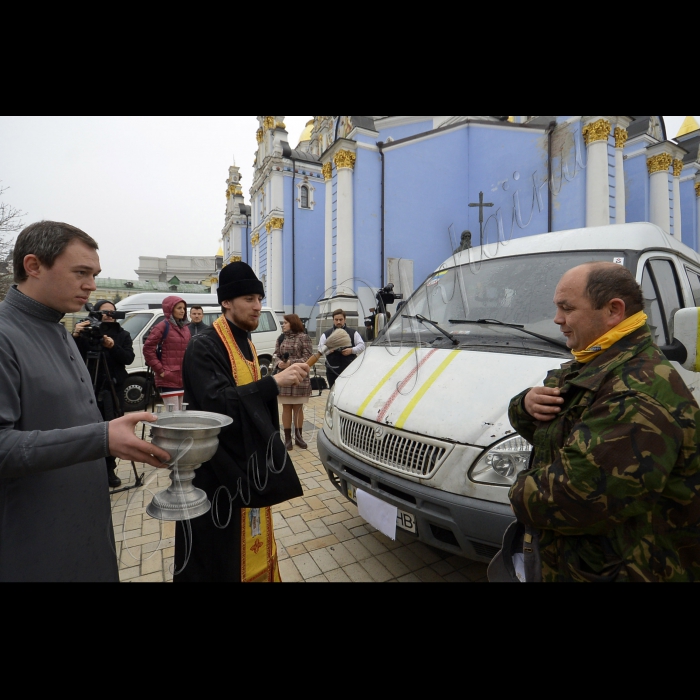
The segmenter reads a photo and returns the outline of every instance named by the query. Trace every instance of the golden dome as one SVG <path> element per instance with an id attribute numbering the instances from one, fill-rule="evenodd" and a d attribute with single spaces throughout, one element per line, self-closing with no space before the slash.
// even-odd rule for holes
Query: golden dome
<path id="1" fill-rule="evenodd" d="M 314 120 L 312 119 L 307 123 L 305 128 L 301 135 L 299 143 L 302 143 L 311 141 L 313 127 L 314 125 Z"/>
<path id="2" fill-rule="evenodd" d="M 216 257 L 222 257 L 223 259 L 224 253 L 223 248 L 220 246 L 218 251 L 216 255 Z"/>
<path id="3" fill-rule="evenodd" d="M 676 137 L 677 138 L 700 129 L 700 126 L 694 116 L 687 116 L 679 132 Z"/>

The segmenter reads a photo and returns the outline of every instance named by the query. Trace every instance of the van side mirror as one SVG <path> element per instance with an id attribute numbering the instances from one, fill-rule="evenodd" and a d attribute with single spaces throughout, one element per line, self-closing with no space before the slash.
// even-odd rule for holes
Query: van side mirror
<path id="1" fill-rule="evenodd" d="M 686 308 L 678 311 L 674 317 L 674 340 L 672 345 L 661 349 L 669 360 L 678 362 L 687 370 L 700 373 L 700 351 L 699 347 L 700 341 L 700 308 Z M 671 351 L 672 358 L 665 350 Z"/>

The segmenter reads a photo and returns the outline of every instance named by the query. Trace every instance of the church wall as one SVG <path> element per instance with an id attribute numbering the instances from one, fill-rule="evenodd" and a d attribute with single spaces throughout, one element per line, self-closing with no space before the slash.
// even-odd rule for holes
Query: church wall
<path id="1" fill-rule="evenodd" d="M 262 280 L 264 276 L 266 286 L 267 288 L 267 249 L 269 237 L 263 227 L 260 232 L 260 240 L 258 244 L 259 254 L 259 276 Z M 264 303 L 269 304 L 271 300 L 267 297 Z"/>
<path id="2" fill-rule="evenodd" d="M 471 125 L 468 130 L 469 140 L 469 189 L 462 194 L 469 199 L 466 204 L 479 201 L 479 191 L 484 191 L 484 201 L 495 204 L 493 208 L 484 211 L 484 241 L 492 243 L 548 232 L 548 210 L 547 163 L 548 149 L 547 138 L 543 131 L 495 126 Z M 472 231 L 474 244 L 478 246 L 479 234 L 479 208 L 468 208 L 468 229 Z"/>
<path id="3" fill-rule="evenodd" d="M 551 187 L 553 200 L 552 213 L 552 231 L 561 231 L 582 228 L 586 226 L 586 172 L 583 166 L 587 161 L 579 121 L 571 124 L 563 125 L 554 132 L 552 142 L 552 183 Z"/>
<path id="4" fill-rule="evenodd" d="M 649 201 L 650 189 L 646 155 L 643 153 L 625 161 L 625 171 L 627 206 L 627 219 L 628 223 L 641 222 L 646 222 L 650 220 Z"/>
<path id="5" fill-rule="evenodd" d="M 365 286 L 379 288 L 381 284 L 381 158 L 379 152 L 360 148 L 357 152 L 357 159 L 354 174 L 354 227 L 355 289 Z"/>
<path id="6" fill-rule="evenodd" d="M 319 186 L 317 181 L 311 183 L 316 189 L 315 205 L 313 210 L 299 208 L 298 193 L 292 177 L 284 177 L 284 199 L 285 221 L 283 234 L 284 276 L 284 302 L 285 310 L 290 313 L 294 312 L 303 318 L 311 317 L 311 312 L 318 299 L 322 298 L 324 293 L 325 239 L 325 197 L 324 184 Z M 293 281 L 296 277 L 296 297 L 294 296 Z M 293 211 L 295 220 L 293 237 Z M 297 176 L 296 185 L 301 181 Z M 318 196 L 319 190 L 323 196 Z"/>
<path id="7" fill-rule="evenodd" d="M 381 130 L 379 136 L 378 140 L 385 142 L 391 137 L 396 141 L 433 130 L 434 127 L 432 119 L 428 121 L 419 122 L 412 124 L 400 125 L 387 128 Z"/>
<path id="8" fill-rule="evenodd" d="M 446 132 L 439 136 L 386 149 L 386 198 L 385 258 L 403 258 L 414 260 L 414 278 L 416 287 L 451 254 L 457 243 L 450 240 L 448 229 L 454 224 L 456 239 L 467 226 L 465 200 L 468 182 L 469 146 L 465 128 Z"/>
<path id="9" fill-rule="evenodd" d="M 617 196 L 616 167 L 614 131 L 612 131 L 608 143 L 608 164 L 609 198 L 610 224 L 617 224 Z"/>
<path id="10" fill-rule="evenodd" d="M 694 180 L 690 179 L 680 183 L 682 226 L 682 242 L 689 246 L 694 250 L 698 251 L 700 246 L 700 241 L 697 240 L 698 224 L 697 218 L 698 214 L 697 199 L 694 187 Z"/>

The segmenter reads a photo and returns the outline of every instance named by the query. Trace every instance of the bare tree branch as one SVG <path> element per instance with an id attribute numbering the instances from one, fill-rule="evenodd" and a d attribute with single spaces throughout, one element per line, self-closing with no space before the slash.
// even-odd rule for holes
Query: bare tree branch
<path id="1" fill-rule="evenodd" d="M 3 201 L 3 195 L 9 188 L 0 186 L 0 300 L 3 300 L 12 283 L 12 259 L 11 259 L 15 234 L 23 229 L 24 225 L 22 217 L 26 214 Z"/>

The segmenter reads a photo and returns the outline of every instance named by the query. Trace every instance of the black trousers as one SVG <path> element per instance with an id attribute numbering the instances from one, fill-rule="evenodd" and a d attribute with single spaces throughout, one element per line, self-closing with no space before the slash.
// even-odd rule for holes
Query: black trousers
<path id="1" fill-rule="evenodd" d="M 352 363 L 357 358 L 354 354 L 348 357 L 343 356 L 341 353 L 335 352 L 328 356 L 326 360 L 326 371 L 329 389 L 332 389 L 337 379 Z"/>
<path id="2" fill-rule="evenodd" d="M 115 384 L 115 390 L 119 403 L 118 409 L 115 409 L 114 402 L 114 398 L 105 380 L 104 389 L 98 393 L 98 405 L 103 419 L 107 422 L 115 419 L 120 415 L 124 415 L 125 411 L 125 405 L 124 386 L 121 384 Z M 116 458 L 110 455 L 106 459 L 108 471 L 112 471 L 116 470 L 117 464 Z"/>

